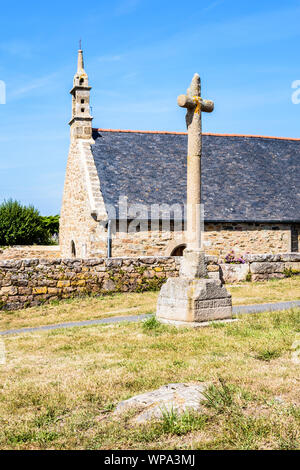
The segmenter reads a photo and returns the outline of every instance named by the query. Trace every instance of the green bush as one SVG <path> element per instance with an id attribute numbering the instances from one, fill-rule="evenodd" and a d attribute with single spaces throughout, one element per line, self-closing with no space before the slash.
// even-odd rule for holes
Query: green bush
<path id="1" fill-rule="evenodd" d="M 50 235 L 51 236 L 58 235 L 59 231 L 59 215 L 54 215 L 56 216 L 41 216 L 41 218 L 44 229 L 48 231 Z"/>
<path id="2" fill-rule="evenodd" d="M 3 202 L 0 206 L 0 246 L 43 244 L 53 244 L 52 235 L 58 231 L 58 216 L 42 217 L 39 213 L 39 211 L 32 206 L 23 206 L 17 201 L 9 200 Z"/>

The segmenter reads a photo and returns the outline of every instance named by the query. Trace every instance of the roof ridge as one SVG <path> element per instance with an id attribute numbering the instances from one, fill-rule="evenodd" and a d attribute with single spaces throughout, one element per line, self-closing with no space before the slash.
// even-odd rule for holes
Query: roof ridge
<path id="1" fill-rule="evenodd" d="M 97 128 L 93 128 L 93 131 L 101 132 L 132 133 L 152 134 L 173 135 L 187 135 L 187 132 L 183 132 L 161 131 L 137 130 L 111 129 Z M 267 136 L 257 135 L 236 134 L 216 133 L 203 133 L 203 135 L 210 136 L 234 137 L 258 138 L 264 139 L 285 140 L 296 141 L 300 141 L 300 138 L 286 137 Z"/>

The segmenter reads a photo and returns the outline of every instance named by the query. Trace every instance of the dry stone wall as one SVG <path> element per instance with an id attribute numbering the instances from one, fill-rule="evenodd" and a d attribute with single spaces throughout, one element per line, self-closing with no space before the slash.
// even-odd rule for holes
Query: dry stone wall
<path id="1" fill-rule="evenodd" d="M 62 299 L 80 295 L 93 294 L 103 294 L 113 292 L 139 292 L 159 289 L 163 282 L 169 277 L 178 275 L 179 264 L 180 258 L 130 258 L 99 259 L 64 259 L 48 260 L 44 259 L 12 260 L 0 261 L 0 309 L 13 310 L 30 306 L 34 306 L 50 300 Z"/>
<path id="2" fill-rule="evenodd" d="M 122 258 L 72 259 L 38 259 L 0 260 L 0 310 L 13 310 L 31 306 L 35 306 L 48 301 L 90 294 L 98 295 L 115 292 L 140 292 L 159 289 L 167 278 L 178 276 L 181 257 L 141 257 L 139 258 Z M 244 264 L 219 264 L 217 256 L 206 256 L 208 278 L 220 278 L 227 283 L 250 280 L 255 281 L 262 281 L 274 278 L 280 278 L 300 273 L 300 253 L 246 255 Z"/>
<path id="3" fill-rule="evenodd" d="M 245 264 L 227 264 L 219 263 L 220 271 L 223 281 L 227 283 L 250 280 L 255 282 L 258 281 L 263 281 L 273 279 L 279 279 L 293 275 L 300 274 L 300 253 L 287 253 L 283 254 L 249 254 L 244 256 Z"/>

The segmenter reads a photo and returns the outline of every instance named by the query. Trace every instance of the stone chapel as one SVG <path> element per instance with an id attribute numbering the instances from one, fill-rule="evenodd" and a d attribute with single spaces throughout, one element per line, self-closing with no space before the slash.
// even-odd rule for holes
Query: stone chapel
<path id="1" fill-rule="evenodd" d="M 181 256 L 186 244 L 185 230 L 186 166 L 187 133 L 100 129 L 93 128 L 90 107 L 90 97 L 91 89 L 83 60 L 83 52 L 79 49 L 77 71 L 74 77 L 72 91 L 72 117 L 70 123 L 70 147 L 67 165 L 61 213 L 60 230 L 61 256 L 66 258 L 75 257 L 82 258 L 136 256 Z M 207 253 L 224 256 L 234 249 L 236 254 L 253 253 L 283 253 L 300 251 L 300 139 L 241 135 L 204 134 L 202 156 L 202 202 L 204 209 L 204 248 Z"/>

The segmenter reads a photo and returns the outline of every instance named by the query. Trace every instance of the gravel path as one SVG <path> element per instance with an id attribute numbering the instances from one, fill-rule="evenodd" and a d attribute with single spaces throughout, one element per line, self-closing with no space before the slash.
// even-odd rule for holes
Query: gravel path
<path id="1" fill-rule="evenodd" d="M 51 325 L 47 325 L 29 328 L 23 328 L 10 330 L 0 331 L 0 335 L 7 335 L 28 333 L 46 330 L 52 330 L 64 328 L 78 327 L 102 324 L 111 324 L 123 322 L 135 322 L 147 319 L 152 316 L 148 314 L 142 315 L 126 316 L 116 317 L 112 317 L 101 319 L 82 321 L 64 323 Z M 300 301 L 285 301 L 287 302 L 257 304 L 242 306 L 233 306 L 233 315 L 259 313 L 269 311 L 276 311 L 289 309 L 293 307 L 300 307 Z"/>

